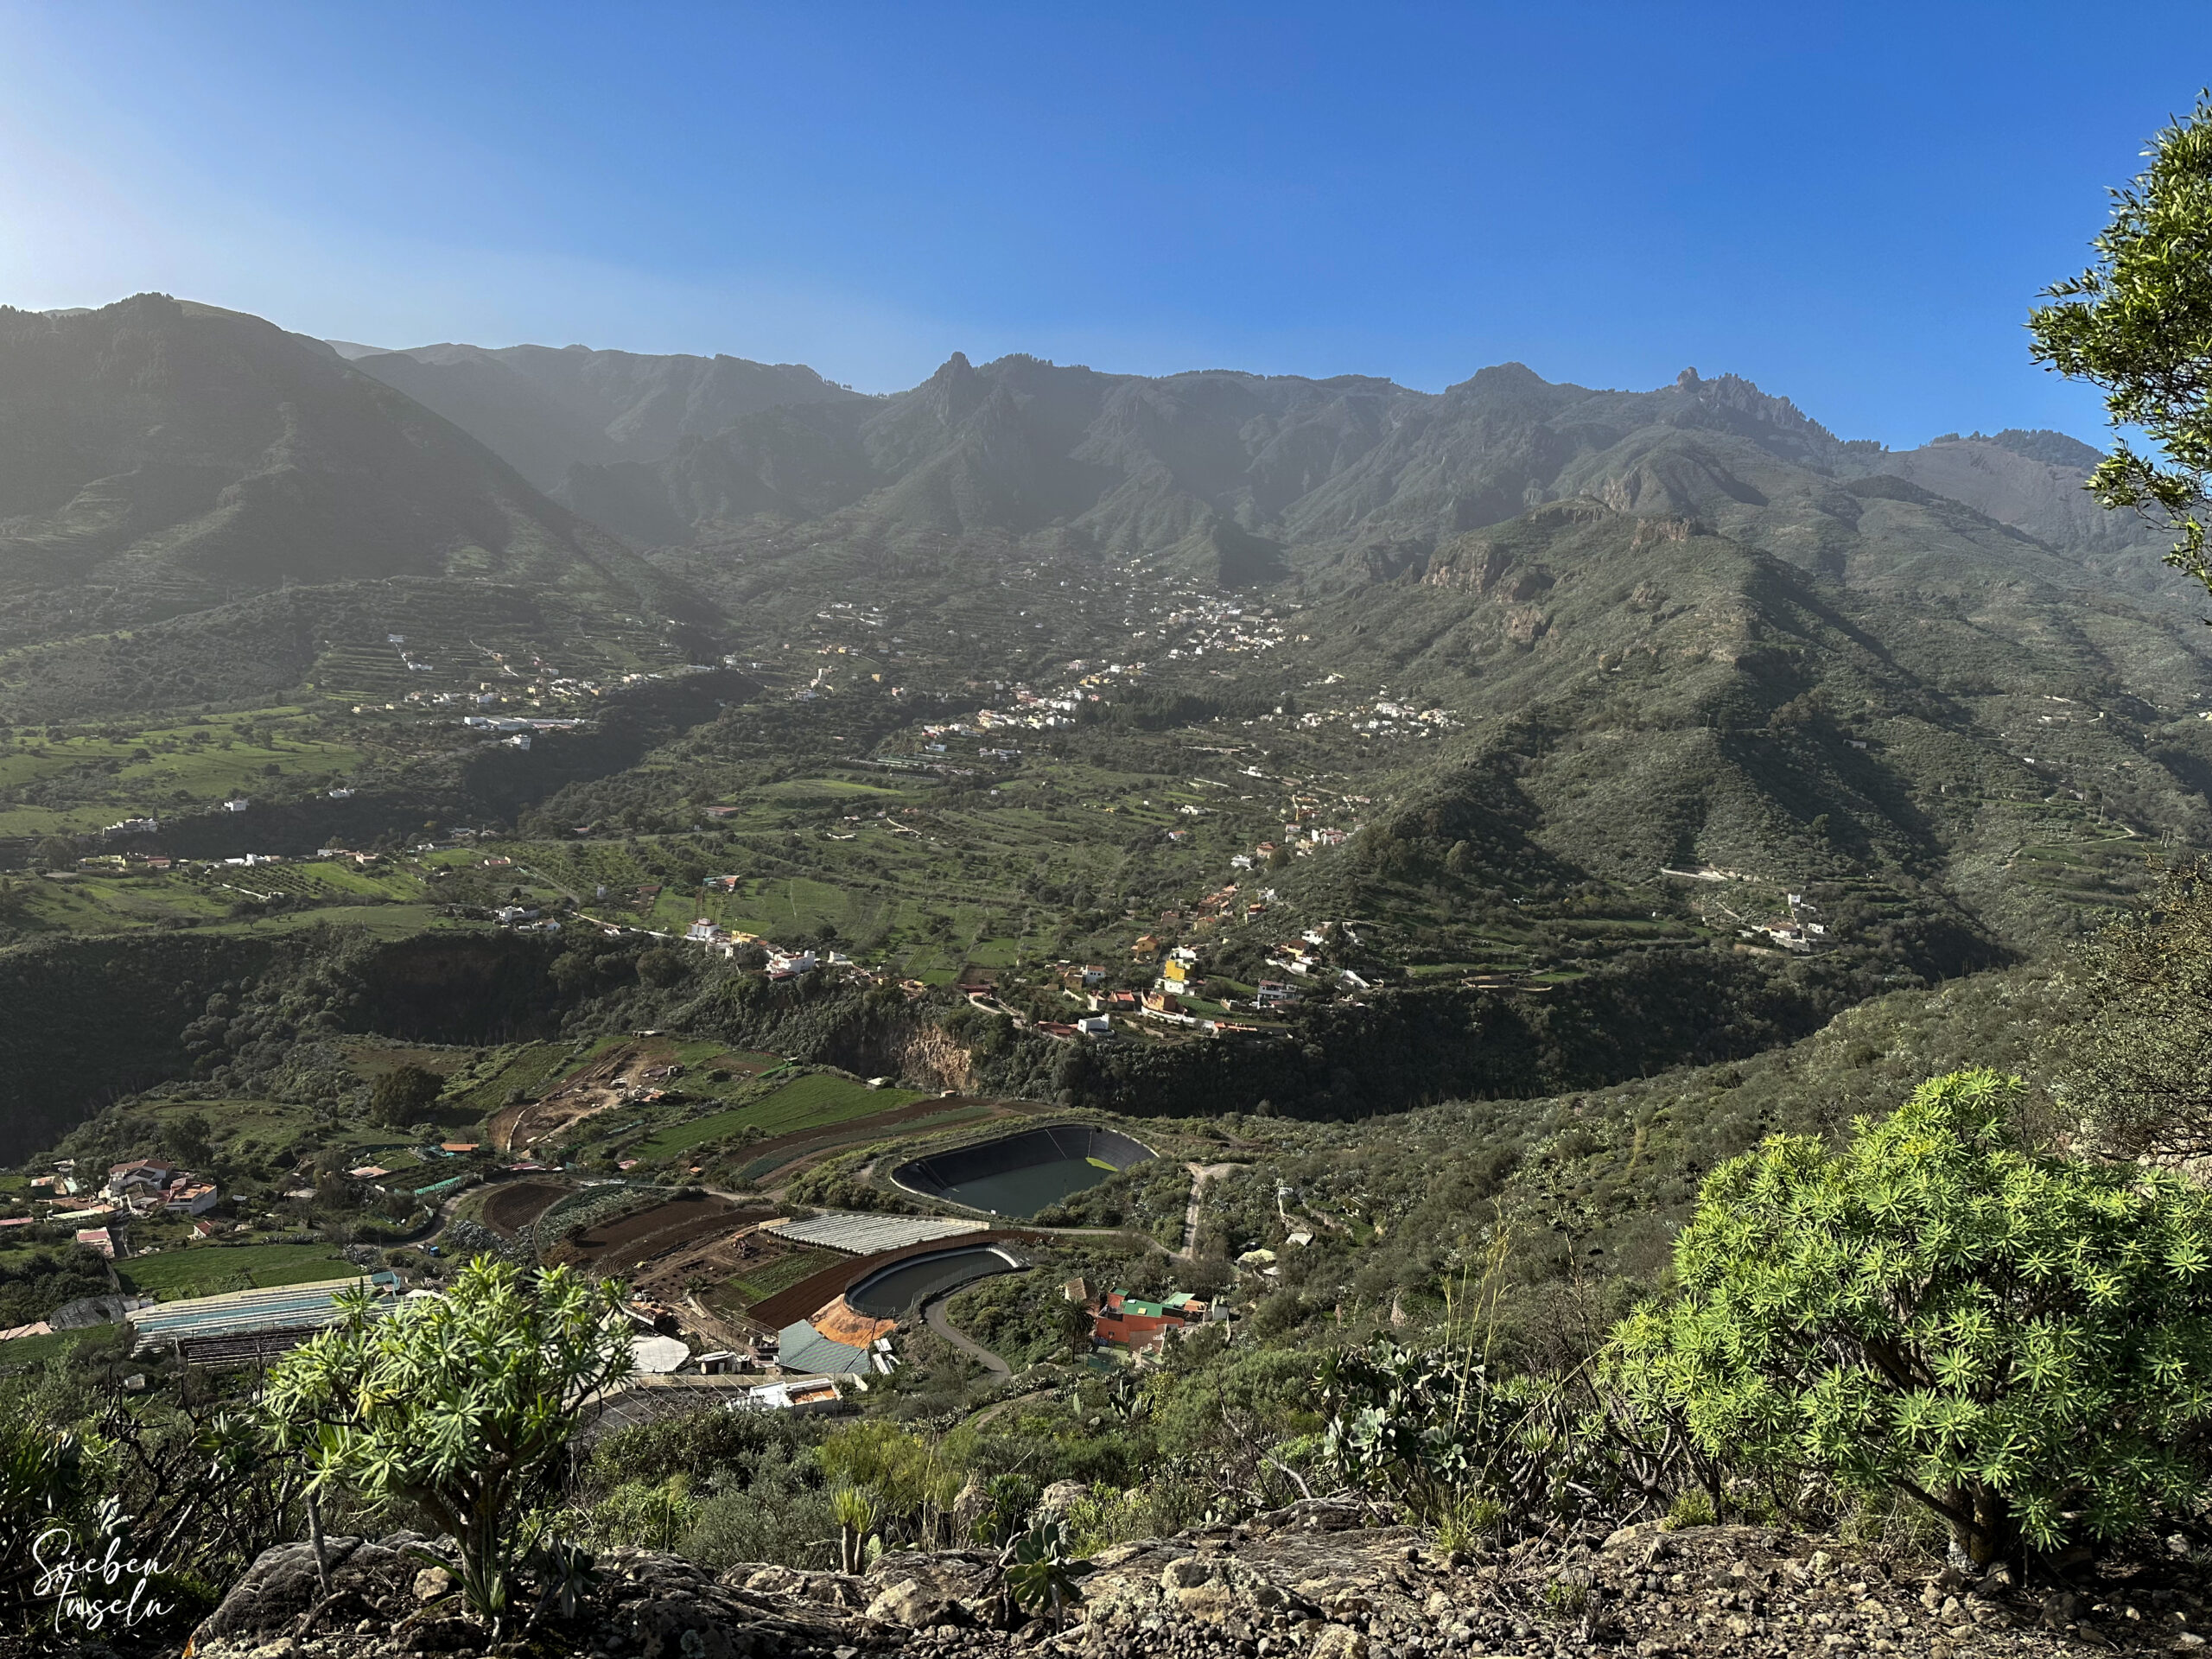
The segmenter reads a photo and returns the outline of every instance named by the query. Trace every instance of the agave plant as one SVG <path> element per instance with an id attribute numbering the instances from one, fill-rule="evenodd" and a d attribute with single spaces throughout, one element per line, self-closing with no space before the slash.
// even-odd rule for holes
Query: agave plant
<path id="1" fill-rule="evenodd" d="M 1095 1563 L 1073 1556 L 1071 1534 L 1065 1520 L 1055 1517 L 1040 1522 L 1016 1537 L 1001 1555 L 1000 1566 L 1013 1600 L 1026 1611 L 1049 1616 L 1056 1634 L 1063 1628 L 1066 1611 L 1084 1599 L 1077 1580 L 1095 1571 Z"/>
<path id="2" fill-rule="evenodd" d="M 875 1493 L 858 1484 L 848 1484 L 838 1486 L 831 1495 L 832 1516 L 839 1529 L 841 1569 L 848 1573 L 857 1573 L 866 1569 L 866 1545 L 880 1521 L 881 1507 Z"/>

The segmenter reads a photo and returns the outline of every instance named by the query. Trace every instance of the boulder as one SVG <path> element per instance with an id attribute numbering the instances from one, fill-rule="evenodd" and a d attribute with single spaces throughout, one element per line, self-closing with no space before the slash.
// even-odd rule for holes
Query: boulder
<path id="1" fill-rule="evenodd" d="M 933 1587 L 914 1579 L 903 1579 L 881 1589 L 865 1610 L 869 1618 L 925 1630 L 947 1624 L 960 1625 L 974 1622 L 966 1609 Z"/>
<path id="2" fill-rule="evenodd" d="M 1065 1516 L 1072 1505 L 1090 1495 L 1086 1483 L 1072 1480 L 1064 1480 L 1053 1483 L 1046 1488 L 1038 1501 L 1037 1510 L 1039 1516 Z"/>
<path id="3" fill-rule="evenodd" d="M 289 1636 L 296 1620 L 323 1599 L 312 1546 L 303 1542 L 277 1547 L 264 1553 L 195 1631 L 194 1641 L 202 1644 L 211 1638 Z M 333 1594 L 340 1598 L 324 1613 L 326 1623 L 334 1625 L 410 1608 L 402 1590 L 414 1577 L 418 1560 L 401 1551 L 422 1541 L 408 1534 L 379 1543 L 356 1537 L 326 1538 L 326 1553 Z"/>

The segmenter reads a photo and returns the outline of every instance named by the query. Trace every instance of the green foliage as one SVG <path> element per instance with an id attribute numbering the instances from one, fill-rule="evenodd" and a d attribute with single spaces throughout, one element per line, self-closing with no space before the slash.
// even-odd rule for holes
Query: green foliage
<path id="1" fill-rule="evenodd" d="M 1675 1252 L 1681 1294 L 1628 1319 L 1618 1332 L 1623 1382 L 1651 1406 L 1680 1408 L 1705 1448 L 1774 1469 L 1816 1471 L 1847 1487 L 1904 1490 L 1942 1516 L 1959 1547 L 1978 1564 L 2080 1538 L 2113 1541 L 2165 1514 L 2194 1510 L 2207 1492 L 2199 1446 L 2212 1399 L 2212 1196 L 2141 1167 L 2098 1166 L 2026 1148 L 2006 1117 L 2022 1087 L 1986 1071 L 1935 1078 L 1884 1123 L 1860 1122 L 1840 1156 L 1811 1137 L 1778 1136 L 1713 1174 Z"/>
<path id="2" fill-rule="evenodd" d="M 86 1513 L 92 1468 L 79 1435 L 44 1425 L 17 1410 L 0 1418 L 0 1616 L 17 1617 L 28 1608 L 31 1583 L 39 1570 L 34 1550 L 39 1535 L 57 1524 L 71 1525 Z"/>
<path id="3" fill-rule="evenodd" d="M 71 1249 L 0 1254 L 0 1325 L 10 1326 L 35 1322 L 70 1300 L 107 1294 L 110 1287 L 105 1262 L 93 1252 L 78 1246 Z"/>
<path id="4" fill-rule="evenodd" d="M 619 1284 L 594 1282 L 556 1267 L 526 1286 L 513 1268 L 480 1258 L 459 1274 L 445 1296 L 408 1301 L 382 1318 L 365 1290 L 342 1298 L 342 1321 L 285 1357 L 273 1370 L 261 1404 L 274 1445 L 306 1459 L 320 1489 L 349 1485 L 375 1502 L 411 1503 L 460 1544 L 461 1587 L 471 1606 L 498 1626 L 510 1614 L 512 1565 L 537 1540 L 524 1519 L 546 1491 L 588 1395 L 628 1376 L 634 1363 Z"/>
<path id="5" fill-rule="evenodd" d="M 442 1078 L 426 1068 L 412 1063 L 403 1065 L 377 1078 L 370 1094 L 369 1114 L 372 1122 L 382 1127 L 400 1127 L 421 1121 L 439 1099 L 443 1089 Z"/>
<path id="6" fill-rule="evenodd" d="M 913 1433 L 892 1422 L 878 1419 L 842 1425 L 827 1434 L 817 1450 L 817 1459 L 834 1492 L 854 1493 L 861 1497 L 833 1497 L 833 1503 L 849 1506 L 865 1500 L 871 1506 L 868 1528 L 896 1522 L 919 1535 L 934 1539 L 954 1507 L 964 1471 L 938 1438 Z"/>
<path id="7" fill-rule="evenodd" d="M 2113 426 L 2141 429 L 2163 454 L 2139 454 L 2123 436 L 2093 473 L 2088 486 L 2107 508 L 2128 507 L 2160 513 L 2177 538 L 2168 562 L 2212 587 L 2204 527 L 2197 518 L 2212 483 L 2212 264 L 2206 253 L 2212 233 L 2212 95 L 2201 95 L 2194 110 L 2155 137 L 2145 172 L 2113 193 L 2113 221 L 2094 241 L 2095 261 L 2086 271 L 2047 290 L 2056 302 L 2031 312 L 2034 357 L 2061 373 L 2102 387 Z"/>
<path id="8" fill-rule="evenodd" d="M 582 1473 L 579 1497 L 588 1515 L 593 1537 L 607 1542 L 633 1541 L 645 1529 L 663 1536 L 683 1524 L 677 1551 L 719 1569 L 738 1562 L 770 1562 L 814 1569 L 835 1564 L 827 1541 L 835 1531 L 820 1470 L 808 1440 L 815 1426 L 786 1414 L 701 1411 L 623 1428 L 598 1440 Z"/>
<path id="9" fill-rule="evenodd" d="M 1593 1512 L 1617 1517 L 1625 1491 L 1653 1492 L 1669 1470 L 1591 1401 L 1579 1410 L 1567 1381 L 1535 1375 L 1495 1377 L 1471 1332 L 1446 1347 L 1411 1348 L 1381 1337 L 1364 1349 L 1333 1351 L 1323 1358 L 1318 1380 L 1326 1422 L 1320 1446 L 1322 1459 L 1353 1486 L 1392 1499 L 1418 1523 L 1459 1531 L 1477 1526 L 1541 1527 L 1571 1522 Z"/>
<path id="10" fill-rule="evenodd" d="M 841 1570 L 853 1574 L 863 1571 L 867 1562 L 866 1548 L 882 1516 L 882 1503 L 874 1491 L 864 1486 L 844 1482 L 831 1489 L 830 1512 L 839 1529 Z"/>
<path id="11" fill-rule="evenodd" d="M 1033 1614 L 1050 1617 L 1055 1632 L 1062 1627 L 1066 1611 L 1082 1600 L 1079 1580 L 1095 1570 L 1094 1563 L 1075 1555 L 1067 1522 L 1056 1518 L 1040 1522 L 1016 1538 L 1001 1560 L 1008 1591 L 1018 1605 Z"/>
<path id="12" fill-rule="evenodd" d="M 983 1503 L 971 1524 L 971 1535 L 976 1542 L 995 1548 L 1005 1547 L 1034 1506 L 1041 1491 L 1033 1480 L 1020 1473 L 1007 1472 L 994 1476 L 983 1487 Z"/>
<path id="13" fill-rule="evenodd" d="M 2066 1108 L 2097 1141 L 2117 1154 L 2177 1160 L 2212 1153 L 2212 867 L 2200 859 L 2169 871 L 2144 906 L 2117 921 L 2068 976 L 2078 1005 L 2073 1023 L 2053 1036 L 2054 1086 Z"/>
<path id="14" fill-rule="evenodd" d="M 589 1532 L 594 1543 L 626 1546 L 668 1553 L 681 1548 L 699 1519 L 688 1475 L 678 1471 L 658 1482 L 630 1481 L 618 1486 L 588 1511 Z"/>

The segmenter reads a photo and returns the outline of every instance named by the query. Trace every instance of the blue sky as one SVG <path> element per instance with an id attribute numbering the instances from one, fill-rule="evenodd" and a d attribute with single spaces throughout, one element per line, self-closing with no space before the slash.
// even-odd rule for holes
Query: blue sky
<path id="1" fill-rule="evenodd" d="M 530 340 L 800 360 L 868 391 L 912 385 L 956 348 L 979 360 L 1014 350 L 1122 372 L 1225 366 L 1309 374 L 1370 372 L 1433 390 L 1506 359 L 1588 385 L 1651 386 L 1685 366 L 1745 374 L 1846 435 L 1910 445 L 1943 430 L 2050 424 L 2098 440 L 2097 401 L 2028 365 L 2021 321 L 2038 287 L 2076 268 L 2146 138 L 2212 77 L 2212 7 L 2039 4 L 1392 6 L 747 5 L 0 3 L 0 300 L 30 308 L 98 303 L 149 288 L 256 312 L 303 332 L 388 345 Z"/>

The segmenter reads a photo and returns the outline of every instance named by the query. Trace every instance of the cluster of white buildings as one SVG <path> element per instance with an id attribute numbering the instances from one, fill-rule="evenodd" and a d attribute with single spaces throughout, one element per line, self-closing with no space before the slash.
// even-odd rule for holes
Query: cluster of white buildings
<path id="1" fill-rule="evenodd" d="M 814 949 L 785 950 L 753 933 L 723 928 L 707 917 L 695 919 L 683 936 L 687 942 L 701 945 L 714 954 L 728 959 L 750 948 L 758 947 L 765 952 L 766 974 L 772 980 L 788 979 L 822 967 L 850 967 L 851 958 L 834 950 L 817 953 Z"/>

